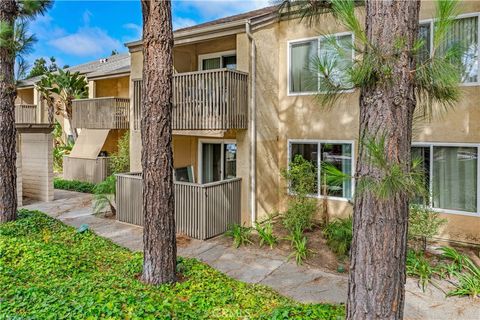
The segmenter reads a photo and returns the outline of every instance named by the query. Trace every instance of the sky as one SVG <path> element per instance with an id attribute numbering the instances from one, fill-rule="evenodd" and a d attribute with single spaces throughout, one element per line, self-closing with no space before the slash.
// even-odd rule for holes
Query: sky
<path id="1" fill-rule="evenodd" d="M 113 1 L 102 1 L 98 0 L 82 1 L 57 0 L 44 16 L 39 16 L 30 22 L 29 28 L 38 39 L 32 52 L 25 57 L 32 64 L 35 59 L 41 57 L 47 58 L 54 55 L 60 68 L 66 65 L 71 66 L 108 56 L 115 50 L 119 52 L 127 52 L 124 43 L 140 39 L 142 30 L 142 17 L 140 1 L 121 0 Z M 271 5 L 272 0 L 173 0 L 172 6 L 173 24 L 174 29 L 185 27 Z"/>

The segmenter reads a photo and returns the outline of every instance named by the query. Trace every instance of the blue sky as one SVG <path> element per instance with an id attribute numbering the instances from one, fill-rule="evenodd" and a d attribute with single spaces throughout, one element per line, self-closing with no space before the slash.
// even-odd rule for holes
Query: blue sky
<path id="1" fill-rule="evenodd" d="M 37 37 L 39 41 L 35 44 L 34 51 L 26 57 L 31 64 L 36 58 L 55 56 L 60 67 L 66 64 L 71 66 L 110 55 L 111 51 L 115 49 L 120 52 L 126 52 L 125 42 L 137 40 L 141 37 L 142 19 L 140 1 L 119 0 L 115 1 L 79 1 L 57 0 L 49 11 L 43 16 L 37 17 L 30 25 L 30 29 Z M 272 0 L 174 0 L 172 12 L 174 29 L 180 28 L 215 19 L 248 11 L 270 5 Z"/>

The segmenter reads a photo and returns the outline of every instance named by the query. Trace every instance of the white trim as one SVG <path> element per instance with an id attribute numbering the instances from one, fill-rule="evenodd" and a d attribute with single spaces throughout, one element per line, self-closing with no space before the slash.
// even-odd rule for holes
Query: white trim
<path id="1" fill-rule="evenodd" d="M 320 199 L 327 198 L 328 200 L 332 200 L 348 202 L 352 201 L 355 193 L 355 182 L 354 177 L 356 168 L 355 167 L 356 162 L 355 159 L 355 140 L 329 140 L 307 139 L 287 139 L 287 168 L 291 161 L 291 144 L 308 144 L 317 145 L 317 189 L 318 187 L 317 194 L 308 195 L 308 197 L 316 198 Z M 333 196 L 326 196 L 321 194 L 321 148 L 322 144 L 347 144 L 351 145 L 351 197 L 349 198 Z M 293 195 L 288 186 L 287 192 L 289 195 Z"/>
<path id="2" fill-rule="evenodd" d="M 201 71 L 203 70 L 203 60 L 207 59 L 216 58 L 220 58 L 222 64 L 222 60 L 221 58 L 227 56 L 231 56 L 235 55 L 236 57 L 236 50 L 231 50 L 227 51 L 217 52 L 213 53 L 205 54 L 198 55 L 198 70 Z M 223 66 L 220 67 L 223 68 Z"/>
<path id="3" fill-rule="evenodd" d="M 436 212 L 448 214 L 451 214 L 480 217 L 480 148 L 480 143 L 463 143 L 441 142 L 412 142 L 412 147 L 428 147 L 430 155 L 429 172 L 429 208 Z M 433 202 L 433 147 L 462 147 L 477 148 L 477 174 L 476 181 L 477 195 L 476 212 L 472 212 L 459 210 L 449 209 L 436 208 L 432 206 Z"/>
<path id="4" fill-rule="evenodd" d="M 201 138 L 203 139 L 198 139 L 198 150 L 197 154 L 198 170 L 198 180 L 199 184 L 203 184 L 203 179 L 202 175 L 203 173 L 202 169 L 203 165 L 203 149 L 202 147 L 204 143 L 209 144 L 220 144 L 221 146 L 221 181 L 225 180 L 224 177 L 224 145 L 227 144 L 234 144 L 238 146 L 238 145 L 235 139 L 213 139 Z M 237 150 L 238 152 L 238 147 Z"/>
<path id="5" fill-rule="evenodd" d="M 467 18 L 477 17 L 477 63 L 478 67 L 477 74 L 477 81 L 473 82 L 459 83 L 459 87 L 463 87 L 480 86 L 480 12 L 471 12 L 469 13 L 465 13 L 457 15 L 453 20 L 457 20 Z M 428 19 L 419 20 L 419 24 L 423 24 L 430 23 L 430 48 L 429 52 L 431 56 L 431 54 L 434 43 L 433 44 L 434 34 L 434 23 L 438 18 L 432 18 Z"/>
<path id="6" fill-rule="evenodd" d="M 321 54 L 321 40 L 325 38 L 332 37 L 340 37 L 350 35 L 352 39 L 352 45 L 354 45 L 355 41 L 355 35 L 351 32 L 340 32 L 336 33 L 328 34 L 314 37 L 303 38 L 291 40 L 287 40 L 287 96 L 303 96 L 321 94 L 323 93 L 318 89 L 317 91 L 301 92 L 290 92 L 291 77 L 291 73 L 290 69 L 291 65 L 291 48 L 292 44 L 300 43 L 315 40 L 317 40 L 317 55 Z M 343 93 L 350 93 L 356 91 L 353 89 L 340 91 Z M 355 51 L 352 46 L 352 61 L 354 61 L 355 57 Z"/>

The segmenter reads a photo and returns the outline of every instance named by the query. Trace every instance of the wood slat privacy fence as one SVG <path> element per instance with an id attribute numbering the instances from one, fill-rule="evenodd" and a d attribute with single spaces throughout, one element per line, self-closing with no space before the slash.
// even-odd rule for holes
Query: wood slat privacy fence
<path id="1" fill-rule="evenodd" d="M 29 123 L 36 123 L 36 105 L 34 104 L 22 104 L 18 105 L 15 105 L 15 122 L 24 124 Z"/>
<path id="2" fill-rule="evenodd" d="M 78 158 L 67 156 L 63 156 L 63 179 L 68 180 L 75 180 L 93 183 L 96 184 L 101 182 L 105 180 L 110 174 L 110 157 L 99 157 L 96 159 L 92 159 Z"/>
<path id="3" fill-rule="evenodd" d="M 182 182 L 174 182 L 176 230 L 178 234 L 184 234 L 194 238 L 204 240 L 223 233 L 233 224 L 241 222 L 241 178 L 227 180 L 205 184 L 197 184 Z M 142 185 L 142 178 L 140 173 L 131 173 L 127 174 L 117 174 L 116 196 L 117 206 L 117 220 L 137 225 L 143 226 Z"/>
<path id="4" fill-rule="evenodd" d="M 213 130 L 246 129 L 248 124 L 248 73 L 227 69 L 217 69 L 204 71 L 181 73 L 175 74 L 173 78 L 173 95 L 172 128 L 176 130 Z M 142 98 L 141 94 L 142 80 L 135 80 L 134 85 L 134 127 L 138 130 L 140 126 Z"/>
<path id="5" fill-rule="evenodd" d="M 126 98 L 108 97 L 103 98 L 83 99 L 74 100 L 72 108 L 72 124 L 74 128 L 99 129 L 129 129 L 129 117 L 130 99 Z"/>

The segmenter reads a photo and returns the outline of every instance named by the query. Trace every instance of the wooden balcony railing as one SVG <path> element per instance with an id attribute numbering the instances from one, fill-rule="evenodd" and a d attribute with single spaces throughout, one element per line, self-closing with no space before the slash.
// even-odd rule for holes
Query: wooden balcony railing
<path id="1" fill-rule="evenodd" d="M 229 226 L 235 223 L 240 223 L 241 217 L 241 178 L 227 180 L 205 184 L 198 184 L 183 182 L 174 182 L 175 202 L 175 220 L 177 233 L 185 234 L 191 237 L 203 240 L 210 238 L 225 232 Z M 144 222 L 142 192 L 142 177 L 140 173 L 131 173 L 127 174 L 117 174 L 116 196 L 117 206 L 117 220 L 142 226 Z"/>
<path id="2" fill-rule="evenodd" d="M 20 124 L 30 124 L 35 123 L 37 122 L 36 109 L 36 105 L 32 104 L 18 104 L 20 105 L 15 105 L 15 122 Z"/>
<path id="3" fill-rule="evenodd" d="M 216 130 L 247 129 L 248 101 L 248 73 L 226 69 L 213 70 L 175 74 L 173 78 L 173 95 L 172 128 L 176 130 Z M 134 84 L 134 129 L 140 130 L 141 100 L 141 80 L 136 80 Z"/>
<path id="4" fill-rule="evenodd" d="M 129 129 L 129 115 L 130 99 L 126 98 L 107 97 L 105 98 L 83 99 L 74 100 L 73 103 L 72 124 L 74 128 L 99 129 Z"/>

